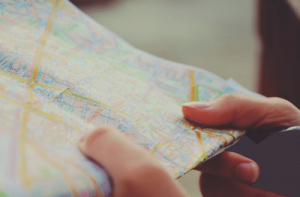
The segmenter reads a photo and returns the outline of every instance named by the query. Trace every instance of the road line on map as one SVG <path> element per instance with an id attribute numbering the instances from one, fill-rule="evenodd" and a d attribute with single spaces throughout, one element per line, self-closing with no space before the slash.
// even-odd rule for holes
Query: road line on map
<path id="1" fill-rule="evenodd" d="M 44 112 L 32 107 L 29 109 L 33 111 L 32 112 L 38 113 L 39 114 L 51 120 L 61 123 L 65 125 L 81 132 L 84 132 L 79 128 L 64 121 L 57 117 Z"/>
<path id="2" fill-rule="evenodd" d="M 32 111 L 38 113 L 48 118 L 57 121 L 67 124 L 67 123 L 64 122 L 59 120 L 53 116 L 50 115 L 40 111 L 36 109 L 31 107 L 30 104 L 26 104 L 19 102 L 0 94 L 0 97 L 24 108 L 23 117 L 22 119 L 21 130 L 20 148 L 21 152 L 21 173 L 22 179 L 26 187 L 29 187 L 30 185 L 30 181 L 28 177 L 26 167 L 27 169 L 26 162 L 26 157 L 25 150 L 26 140 L 25 138 L 27 130 L 27 124 L 29 116 L 30 110 L 34 110 Z M 28 100 L 32 100 L 33 99 L 33 95 L 30 95 Z M 75 127 L 71 125 L 70 125 L 66 125 L 68 126 Z M 92 181 L 93 183 L 96 181 Z"/>
<path id="3" fill-rule="evenodd" d="M 9 73 L 5 73 L 0 71 L 0 77 L 2 75 L 7 77 L 15 79 L 22 83 L 27 82 L 28 82 L 28 80 L 24 78 L 21 78 L 15 75 Z"/>
<path id="4" fill-rule="evenodd" d="M 222 131 L 214 130 L 213 131 L 207 130 L 208 132 L 221 133 L 227 135 L 228 135 L 234 139 L 232 140 L 236 140 L 236 137 L 232 134 L 231 133 Z"/>
<path id="5" fill-rule="evenodd" d="M 19 102 L 10 98 L 0 94 L 0 98 L 2 98 L 8 101 L 12 102 L 17 105 L 23 107 L 27 106 L 26 105 L 26 104 Z"/>
<path id="6" fill-rule="evenodd" d="M 227 141 L 225 137 L 222 135 L 218 135 L 211 133 L 214 131 L 210 132 L 210 131 L 205 129 L 201 129 L 201 131 L 207 133 L 209 135 L 223 139 L 224 145 L 225 147 L 227 145 Z"/>
<path id="7" fill-rule="evenodd" d="M 28 109 L 33 112 L 41 115 L 47 118 L 57 122 L 62 123 L 67 126 L 72 128 L 81 132 L 84 132 L 81 129 L 62 120 L 58 118 L 57 117 L 44 112 L 32 107 L 33 106 L 29 106 Z M 12 102 L 17 105 L 22 107 L 26 108 L 26 104 L 22 103 L 5 96 L 0 94 L 0 98 L 2 98 L 11 102 Z"/>
<path id="8" fill-rule="evenodd" d="M 227 135 L 231 136 L 233 139 L 233 141 L 236 140 L 235 136 L 233 134 L 229 133 L 224 133 Z"/>
<path id="9" fill-rule="evenodd" d="M 21 174 L 22 180 L 25 185 L 27 188 L 30 187 L 31 184 L 27 173 L 26 156 L 26 152 L 25 154 L 26 148 L 26 143 L 24 138 L 25 138 L 27 130 L 27 124 L 29 116 L 29 111 L 26 107 L 22 108 L 24 109 L 21 126 L 21 136 L 19 140 L 19 143 L 21 155 Z"/>
<path id="10" fill-rule="evenodd" d="M 155 149 L 151 152 L 152 155 L 156 153 L 155 152 L 168 142 L 170 141 L 167 140 L 163 142 L 157 145 L 156 145 Z"/>
<path id="11" fill-rule="evenodd" d="M 29 178 L 27 176 L 26 162 L 25 143 L 24 139 L 26 135 L 27 130 L 27 126 L 30 110 L 29 112 L 29 107 L 31 104 L 33 99 L 33 95 L 32 88 L 29 88 L 29 95 L 27 101 L 27 106 L 23 106 L 24 111 L 23 115 L 21 133 L 20 145 L 21 147 L 21 165 L 22 163 L 21 168 L 22 178 L 24 183 L 26 187 L 30 186 Z M 57 8 L 61 0 L 57 0 L 55 4 L 49 19 L 48 23 L 44 32 L 41 38 L 37 49 L 36 50 L 36 55 L 34 63 L 34 66 L 31 78 L 30 77 L 30 82 L 36 82 L 36 79 L 39 73 L 39 71 L 41 64 L 42 55 L 42 51 L 45 46 L 54 18 L 55 14 L 56 14 Z"/>
<path id="12" fill-rule="evenodd" d="M 195 74 L 193 70 L 190 70 L 190 101 L 192 102 L 197 101 L 196 94 L 196 89 L 195 78 Z"/>
<path id="13" fill-rule="evenodd" d="M 207 157 L 206 151 L 206 147 L 203 142 L 201 134 L 199 131 L 195 131 L 195 134 L 198 142 L 202 149 L 202 157 L 205 158 Z"/>
<path id="14" fill-rule="evenodd" d="M 25 139 L 27 131 L 27 125 L 30 113 L 29 106 L 30 108 L 30 103 L 32 102 L 33 98 L 33 94 L 31 89 L 30 89 L 27 102 L 23 107 L 24 113 L 23 111 L 21 126 L 21 132 L 19 142 L 21 154 L 21 175 L 24 183 L 27 188 L 30 187 L 31 183 L 30 184 L 29 178 L 27 173 L 27 169 L 26 160 L 27 162 L 26 153 L 26 143 Z"/>
<path id="15" fill-rule="evenodd" d="M 211 89 L 213 88 L 202 85 L 198 85 L 199 87 L 203 87 L 203 88 L 211 90 L 211 91 L 219 93 L 221 95 L 223 92 L 216 89 Z"/>
<path id="16" fill-rule="evenodd" d="M 11 41 L 19 43 L 21 43 L 21 42 L 8 38 L 0 35 L 1 38 Z"/>
<path id="17" fill-rule="evenodd" d="M 43 50 L 46 44 L 48 36 L 49 36 L 50 30 L 52 26 L 55 15 L 56 15 L 57 9 L 60 3 L 60 0 L 57 0 L 55 3 L 54 8 L 53 8 L 47 24 L 42 36 L 41 37 L 39 40 L 38 44 L 38 48 L 36 49 L 36 53 L 34 62 L 34 66 L 32 74 L 30 80 L 30 82 L 35 82 L 37 81 L 37 77 L 39 74 L 42 58 L 42 54 L 43 54 L 42 50 Z"/>

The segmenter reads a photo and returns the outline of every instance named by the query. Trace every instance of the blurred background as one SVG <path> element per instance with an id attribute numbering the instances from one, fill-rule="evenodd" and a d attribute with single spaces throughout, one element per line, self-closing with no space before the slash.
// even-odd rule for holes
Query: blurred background
<path id="1" fill-rule="evenodd" d="M 280 96 L 292 102 L 299 108 L 300 102 L 300 0 L 229 0 L 225 1 L 219 0 L 70 0 L 82 10 L 101 24 L 114 32 L 135 47 L 142 50 L 168 60 L 190 65 L 207 70 L 225 79 L 233 78 L 242 85 L 250 90 L 261 93 L 267 96 Z M 261 169 L 261 176 L 253 186 L 289 196 L 300 196 L 300 170 L 299 166 L 300 156 L 300 133 L 287 132 L 279 135 L 272 136 L 257 145 L 244 136 L 239 143 L 229 149 L 252 159 L 258 163 Z M 201 196 L 198 185 L 199 172 L 192 171 L 178 180 L 192 197 L 197 197 Z"/>
<path id="2" fill-rule="evenodd" d="M 209 0 L 129 0 L 104 1 L 90 2 L 78 0 L 74 2 L 87 14 L 101 24 L 114 32 L 135 47 L 160 57 L 173 61 L 198 67 L 212 72 L 226 79 L 231 77 L 250 90 L 255 91 L 257 79 L 257 55 L 256 20 L 255 15 L 256 9 L 256 1 L 240 0 L 215 1 Z M 201 196 L 198 188 L 198 182 L 199 172 L 193 171 L 178 180 L 186 189 L 191 197 L 197 197 Z"/>

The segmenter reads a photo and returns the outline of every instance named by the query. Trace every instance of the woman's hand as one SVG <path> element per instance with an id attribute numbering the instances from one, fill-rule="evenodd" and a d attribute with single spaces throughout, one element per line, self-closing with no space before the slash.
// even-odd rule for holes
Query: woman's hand
<path id="1" fill-rule="evenodd" d="M 99 164 L 104 167 L 111 177 L 113 182 L 114 188 L 113 196 L 120 196 L 124 197 L 129 196 L 176 196 L 187 196 L 186 193 L 176 181 L 171 178 L 168 174 L 149 153 L 126 139 L 117 131 L 110 127 L 100 127 L 95 131 L 84 135 L 80 140 L 79 147 L 82 153 Z M 298 109 L 288 102 L 279 98 L 260 99 L 249 97 L 233 95 L 229 94 L 209 103 L 204 103 L 196 102 L 183 106 L 183 112 L 186 118 L 192 121 L 211 126 L 231 126 L 239 128 L 247 128 L 254 132 L 258 129 L 265 128 L 270 128 L 278 126 L 285 126 L 300 125 L 300 113 Z M 237 196 L 241 196 L 245 197 L 250 196 L 272 196 L 277 197 L 282 196 L 271 192 L 255 188 L 250 185 L 256 181 L 260 173 L 258 165 L 253 161 L 238 154 L 226 151 L 206 162 L 202 166 L 195 169 L 202 171 L 203 173 L 200 179 L 200 185 L 203 196 L 228 196 L 232 197 Z"/>
<path id="2" fill-rule="evenodd" d="M 208 103 L 197 102 L 187 103 L 183 105 L 183 112 L 185 118 L 193 122 L 208 126 L 228 126 L 240 129 L 246 129 L 250 132 L 258 132 L 265 129 L 270 129 L 281 126 L 293 126 L 300 125 L 300 111 L 288 101 L 278 98 L 257 98 L 232 94 L 228 94 Z M 272 196 L 276 197 L 283 196 L 278 194 L 253 187 L 250 184 L 254 183 L 258 178 L 260 173 L 259 166 L 252 160 L 232 152 L 225 151 L 221 154 L 209 160 L 199 167 L 195 169 L 203 172 L 200 178 L 200 185 L 201 191 L 204 197 L 213 196 L 213 197 L 224 196 L 228 196 L 232 197 L 237 196 L 249 197 L 262 196 Z"/>
<path id="3" fill-rule="evenodd" d="M 106 127 L 100 127 L 93 132 L 84 135 L 79 142 L 79 148 L 84 155 L 93 160 L 105 168 L 108 173 L 111 177 L 114 186 L 113 195 L 115 197 L 164 197 L 168 196 L 177 197 L 188 196 L 178 183 L 174 180 L 169 175 L 159 164 L 154 157 L 137 145 L 134 144 L 122 136 L 122 134 L 113 128 L 104 126 Z"/>

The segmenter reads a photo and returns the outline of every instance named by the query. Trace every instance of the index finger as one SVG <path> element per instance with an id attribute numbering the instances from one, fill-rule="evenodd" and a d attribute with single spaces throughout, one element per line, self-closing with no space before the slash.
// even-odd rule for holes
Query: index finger
<path id="1" fill-rule="evenodd" d="M 184 103 L 182 110 L 185 118 L 194 122 L 209 126 L 231 126 L 239 128 L 255 129 L 264 126 L 264 127 L 281 126 L 289 126 L 300 125 L 300 111 L 296 107 L 286 100 L 278 98 L 257 98 L 243 95 L 227 94 L 207 103 L 199 102 Z"/>

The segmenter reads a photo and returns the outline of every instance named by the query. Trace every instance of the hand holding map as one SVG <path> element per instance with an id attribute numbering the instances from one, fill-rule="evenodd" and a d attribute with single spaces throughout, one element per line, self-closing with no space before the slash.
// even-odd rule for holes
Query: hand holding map
<path id="1" fill-rule="evenodd" d="M 299 126 L 294 125 L 300 125 L 300 110 L 288 101 L 280 98 L 257 98 L 233 94 L 228 94 L 208 103 L 200 103 L 194 102 L 184 106 L 184 116 L 188 119 L 197 121 L 210 126 L 228 126 L 240 129 L 247 129 L 247 134 L 259 135 L 265 131 L 275 131 L 283 127 L 290 127 L 289 131 L 293 130 L 299 132 Z M 259 166 L 252 160 L 234 152 L 224 151 L 224 152 L 209 160 L 194 169 L 201 171 L 200 184 L 201 193 L 205 196 L 251 197 L 256 196 L 267 196 L 282 197 L 284 196 L 270 191 L 256 185 L 248 185 L 256 182 L 260 174 Z M 282 170 L 286 170 L 290 167 L 290 163 L 286 163 L 286 166 L 281 166 Z M 279 143 L 278 147 L 285 151 L 285 147 Z M 271 161 L 268 166 L 273 167 Z M 273 153 L 277 155 L 276 151 Z M 298 194 L 296 191 L 294 194 Z M 267 156 L 265 159 L 268 160 Z"/>
<path id="2" fill-rule="evenodd" d="M 171 178 L 161 165 L 146 151 L 140 147 L 126 139 L 116 129 L 109 127 L 105 127 L 101 126 L 92 133 L 85 134 L 80 140 L 79 146 L 81 150 L 87 157 L 92 159 L 105 168 L 111 179 L 114 190 L 113 192 L 115 197 L 124 197 L 161 196 L 165 196 L 182 197 L 187 196 L 185 192 L 181 186 Z"/>

